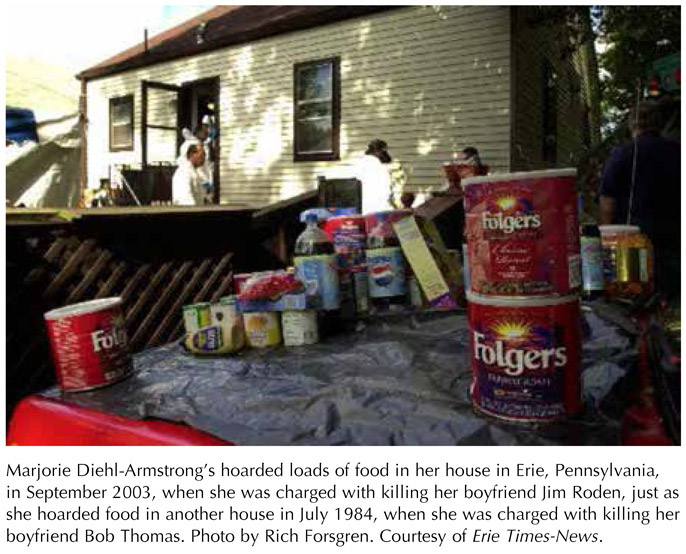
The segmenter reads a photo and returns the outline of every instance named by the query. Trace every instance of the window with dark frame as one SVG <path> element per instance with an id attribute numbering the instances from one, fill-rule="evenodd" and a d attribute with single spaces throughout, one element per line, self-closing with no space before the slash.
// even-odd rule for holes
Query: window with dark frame
<path id="1" fill-rule="evenodd" d="M 542 154 L 543 161 L 555 164 L 557 160 L 558 135 L 557 126 L 558 95 L 557 91 L 558 81 L 553 65 L 546 59 L 543 64 L 543 127 L 542 131 L 543 135 Z"/>
<path id="2" fill-rule="evenodd" d="M 133 150 L 134 128 L 134 99 L 133 94 L 121 97 L 110 99 L 110 125 L 109 129 L 110 145 L 110 151 L 114 151 Z"/>
<path id="3" fill-rule="evenodd" d="M 340 159 L 340 58 L 329 58 L 294 65 L 294 161 L 320 161 Z"/>

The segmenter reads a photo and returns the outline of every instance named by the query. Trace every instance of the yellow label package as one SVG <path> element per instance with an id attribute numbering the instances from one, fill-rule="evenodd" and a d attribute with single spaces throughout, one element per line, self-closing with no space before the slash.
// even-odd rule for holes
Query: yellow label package
<path id="1" fill-rule="evenodd" d="M 460 270 L 459 261 L 446 250 L 437 230 L 431 221 L 414 216 L 405 218 L 392 224 L 400 241 L 403 252 L 411 267 L 428 302 L 430 307 L 437 309 L 454 309 L 459 306 Z"/>

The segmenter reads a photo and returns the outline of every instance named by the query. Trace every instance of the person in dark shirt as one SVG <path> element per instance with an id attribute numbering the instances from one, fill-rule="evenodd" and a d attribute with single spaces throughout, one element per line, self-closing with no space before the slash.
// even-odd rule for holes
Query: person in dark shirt
<path id="1" fill-rule="evenodd" d="M 613 149 L 606 161 L 600 194 L 602 224 L 636 224 L 652 241 L 655 252 L 656 284 L 660 292 L 672 294 L 679 290 L 680 282 L 680 144 L 660 136 L 662 117 L 660 105 L 645 100 L 631 116 L 634 139 L 629 143 Z"/>

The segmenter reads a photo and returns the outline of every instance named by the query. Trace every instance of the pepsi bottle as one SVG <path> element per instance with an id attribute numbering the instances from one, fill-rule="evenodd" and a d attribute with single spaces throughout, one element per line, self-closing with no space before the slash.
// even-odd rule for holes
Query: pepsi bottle
<path id="1" fill-rule="evenodd" d="M 406 264 L 400 243 L 386 214 L 384 212 L 376 214 L 376 226 L 370 230 L 367 240 L 366 259 L 367 265 L 370 303 L 373 310 L 377 312 L 389 311 L 393 305 L 405 305 L 408 292 L 406 276 Z"/>

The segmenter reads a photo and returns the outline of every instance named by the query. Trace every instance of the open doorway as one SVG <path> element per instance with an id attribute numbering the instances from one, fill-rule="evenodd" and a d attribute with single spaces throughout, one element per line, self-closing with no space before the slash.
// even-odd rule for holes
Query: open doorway
<path id="1" fill-rule="evenodd" d="M 208 155 L 213 167 L 213 203 L 218 204 L 220 196 L 220 161 L 219 107 L 219 76 L 185 83 L 180 87 L 178 105 L 178 127 L 181 132 L 185 128 L 194 131 L 198 125 L 209 122 L 210 139 Z M 183 139 L 179 131 L 179 147 Z"/>

